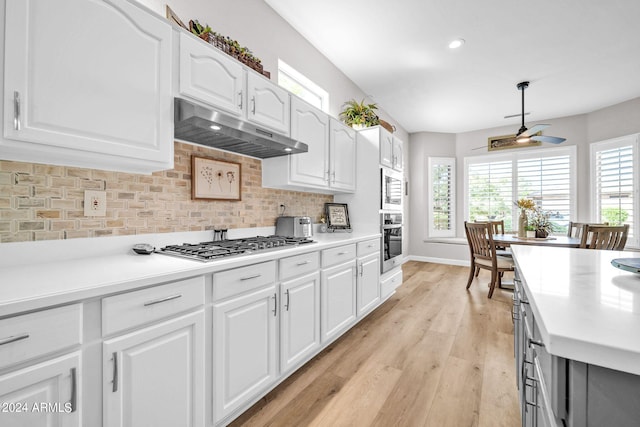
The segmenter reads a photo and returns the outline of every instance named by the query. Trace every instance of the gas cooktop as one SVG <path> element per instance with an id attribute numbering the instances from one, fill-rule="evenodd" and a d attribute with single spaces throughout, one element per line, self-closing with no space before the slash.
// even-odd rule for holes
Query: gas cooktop
<path id="1" fill-rule="evenodd" d="M 179 245 L 172 245 L 166 246 L 156 251 L 157 253 L 208 262 L 227 257 L 241 255 L 247 255 L 259 251 L 271 249 L 282 249 L 293 246 L 315 242 L 309 238 L 301 237 L 267 236 L 258 236 L 256 237 L 238 239 L 218 240 L 193 244 L 186 243 Z"/>

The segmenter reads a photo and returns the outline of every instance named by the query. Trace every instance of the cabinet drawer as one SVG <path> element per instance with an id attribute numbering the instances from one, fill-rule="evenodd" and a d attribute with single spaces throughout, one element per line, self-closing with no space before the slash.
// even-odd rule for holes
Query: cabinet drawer
<path id="1" fill-rule="evenodd" d="M 160 320 L 204 304 L 204 277 L 200 276 L 168 284 L 104 298 L 102 302 L 102 335 L 109 335 L 127 329 Z"/>
<path id="2" fill-rule="evenodd" d="M 356 247 L 355 243 L 350 245 L 347 245 L 329 249 L 322 250 L 322 268 L 345 262 L 351 259 L 355 259 L 356 255 Z"/>
<path id="3" fill-rule="evenodd" d="M 358 257 L 374 253 L 380 253 L 380 239 L 372 239 L 361 242 L 357 243 L 357 253 Z"/>
<path id="4" fill-rule="evenodd" d="M 75 345 L 79 345 L 82 341 L 82 304 L 75 304 L 67 306 L 32 313 L 0 320 L 0 368 L 70 347 Z"/>
<path id="5" fill-rule="evenodd" d="M 381 298 L 385 298 L 391 294 L 392 294 L 394 290 L 402 284 L 403 277 L 402 275 L 402 271 L 401 269 L 389 277 L 385 279 L 381 282 Z"/>
<path id="6" fill-rule="evenodd" d="M 279 276 L 280 280 L 285 280 L 308 273 L 314 272 L 319 269 L 319 252 L 314 252 L 312 253 L 304 254 L 281 259 L 279 262 Z"/>
<path id="7" fill-rule="evenodd" d="M 275 261 L 270 261 L 262 263 L 216 273 L 213 276 L 213 297 L 215 301 L 222 299 L 254 289 L 259 288 L 276 282 L 276 265 Z"/>

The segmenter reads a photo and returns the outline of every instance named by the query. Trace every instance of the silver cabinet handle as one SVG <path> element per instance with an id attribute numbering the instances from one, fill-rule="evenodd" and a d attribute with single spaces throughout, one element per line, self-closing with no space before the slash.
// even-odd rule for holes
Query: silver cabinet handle
<path id="1" fill-rule="evenodd" d="M 326 176 L 325 181 L 329 182 L 330 180 L 330 171 L 328 170 L 325 172 Z"/>
<path id="2" fill-rule="evenodd" d="M 113 366 L 112 388 L 112 392 L 117 392 L 118 388 L 118 369 L 117 352 L 112 353 Z"/>
<path id="3" fill-rule="evenodd" d="M 348 252 L 340 252 L 336 255 L 344 255 L 350 253 Z"/>
<path id="4" fill-rule="evenodd" d="M 0 340 L 0 345 L 5 345 L 11 343 L 29 338 L 29 334 L 25 333 L 17 335 L 8 337 Z"/>
<path id="5" fill-rule="evenodd" d="M 241 281 L 251 280 L 252 279 L 257 278 L 261 276 L 261 274 L 257 274 L 255 275 L 249 276 L 240 278 Z"/>
<path id="6" fill-rule="evenodd" d="M 76 368 L 71 368 L 71 396 L 70 398 L 71 412 L 75 412 L 77 409 L 77 387 Z"/>
<path id="7" fill-rule="evenodd" d="M 297 263 L 297 264 L 295 265 L 300 266 L 306 265 L 310 263 L 311 262 L 307 260 L 307 261 Z"/>
<path id="8" fill-rule="evenodd" d="M 274 307 L 272 311 L 273 311 L 274 317 L 277 316 L 277 293 L 273 293 L 275 294 L 271 297 L 274 299 Z"/>
<path id="9" fill-rule="evenodd" d="M 239 103 L 238 107 L 241 109 L 243 108 L 243 92 L 241 91 L 238 93 L 240 102 Z"/>
<path id="10" fill-rule="evenodd" d="M 331 172 L 332 179 L 332 183 L 335 183 L 336 181 L 336 174 L 334 170 L 333 172 Z"/>
<path id="11" fill-rule="evenodd" d="M 255 114 L 256 110 L 256 103 L 255 96 L 253 96 L 252 99 L 252 114 L 256 115 Z"/>
<path id="12" fill-rule="evenodd" d="M 177 299 L 182 297 L 182 295 L 181 294 L 177 294 L 175 295 L 169 296 L 156 300 L 151 301 L 144 303 L 145 307 L 165 302 Z"/>
<path id="13" fill-rule="evenodd" d="M 361 262 L 359 266 L 360 273 L 359 273 L 362 278 L 363 275 L 363 265 Z"/>
<path id="14" fill-rule="evenodd" d="M 20 107 L 20 95 L 18 91 L 14 91 L 14 129 L 19 131 L 21 128 L 21 121 L 20 114 L 21 116 Z"/>
<path id="15" fill-rule="evenodd" d="M 290 303 L 290 292 L 288 289 L 286 292 L 286 298 L 287 296 L 285 307 L 287 311 L 289 311 Z"/>
<path id="16" fill-rule="evenodd" d="M 544 343 L 541 341 L 536 341 L 530 338 L 528 338 L 529 346 L 534 345 L 541 347 L 545 347 Z"/>

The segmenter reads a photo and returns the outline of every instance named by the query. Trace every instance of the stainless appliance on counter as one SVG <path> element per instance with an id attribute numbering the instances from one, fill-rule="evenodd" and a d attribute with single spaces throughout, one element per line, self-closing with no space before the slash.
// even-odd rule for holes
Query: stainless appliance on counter
<path id="1" fill-rule="evenodd" d="M 277 218 L 275 235 L 279 236 L 296 237 L 311 237 L 313 234 L 313 224 L 310 217 L 302 216 L 281 216 Z"/>
<path id="2" fill-rule="evenodd" d="M 264 250 L 275 250 L 308 243 L 313 243 L 314 241 L 306 237 L 261 236 L 247 238 L 224 240 L 218 240 L 193 244 L 170 245 L 157 250 L 156 253 L 164 254 L 206 262 L 230 256 L 247 255 Z"/>
<path id="3" fill-rule="evenodd" d="M 381 250 L 381 272 L 384 273 L 399 265 L 402 261 L 402 213 L 398 212 L 392 213 L 380 213 L 382 239 Z"/>

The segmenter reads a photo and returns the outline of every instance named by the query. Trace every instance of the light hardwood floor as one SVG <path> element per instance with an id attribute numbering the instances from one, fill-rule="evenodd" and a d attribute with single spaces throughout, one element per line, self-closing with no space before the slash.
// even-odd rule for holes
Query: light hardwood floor
<path id="1" fill-rule="evenodd" d="M 489 275 L 482 271 L 468 292 L 465 288 L 469 268 L 408 261 L 403 267 L 404 282 L 395 295 L 238 418 L 232 426 L 435 426 L 459 426 L 514 427 L 520 425 L 515 374 L 511 312 L 511 292 L 497 288 L 492 299 L 487 299 Z"/>

